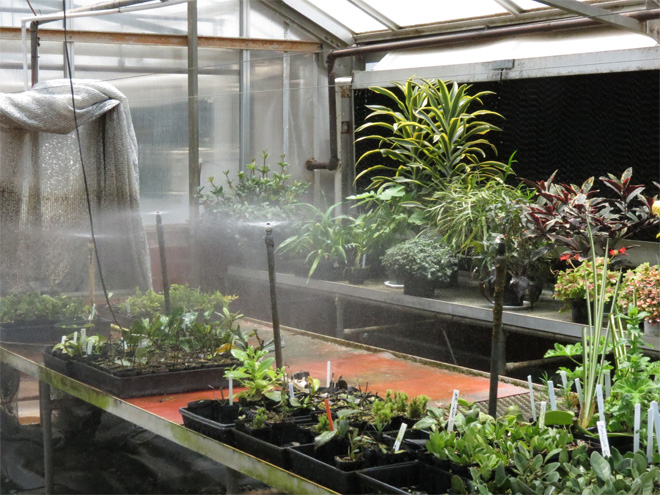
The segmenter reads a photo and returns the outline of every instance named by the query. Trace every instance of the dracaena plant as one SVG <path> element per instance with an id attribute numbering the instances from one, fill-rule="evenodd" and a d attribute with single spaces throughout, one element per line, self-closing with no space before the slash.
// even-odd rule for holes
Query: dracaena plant
<path id="1" fill-rule="evenodd" d="M 529 205 L 526 214 L 528 235 L 537 236 L 552 242 L 558 248 L 567 249 L 569 253 L 587 256 L 591 246 L 587 231 L 587 220 L 590 224 L 594 244 L 602 253 L 606 244 L 613 249 L 624 239 L 628 238 L 649 227 L 657 226 L 660 219 L 652 214 L 653 198 L 643 195 L 645 186 L 631 184 L 633 169 L 629 167 L 620 177 L 610 174 L 600 177 L 600 182 L 611 191 L 610 197 L 599 195 L 599 190 L 594 189 L 594 177 L 587 179 L 581 186 L 555 182 L 557 171 L 546 181 L 533 181 L 522 179 L 524 183 L 536 190 L 536 202 Z"/>

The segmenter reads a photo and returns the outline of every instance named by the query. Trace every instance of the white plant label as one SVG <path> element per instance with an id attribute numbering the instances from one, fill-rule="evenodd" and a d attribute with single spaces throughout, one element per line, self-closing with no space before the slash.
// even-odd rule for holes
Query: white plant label
<path id="1" fill-rule="evenodd" d="M 233 404 L 233 379 L 231 376 L 228 378 L 229 396 L 229 403 L 230 405 Z"/>
<path id="2" fill-rule="evenodd" d="M 652 462 L 653 448 L 653 437 L 654 431 L 653 433 L 654 428 L 653 427 L 654 423 L 653 418 L 653 409 L 649 407 L 648 411 L 647 422 L 647 460 L 650 464 Z"/>
<path id="3" fill-rule="evenodd" d="M 596 425 L 597 425 L 598 432 L 601 445 L 601 452 L 603 457 L 610 457 L 611 454 L 610 451 L 609 443 L 607 435 L 606 427 L 604 421 L 597 421 Z"/>
<path id="4" fill-rule="evenodd" d="M 633 441 L 633 453 L 639 452 L 640 442 L 641 415 L 641 405 L 637 402 L 634 407 L 634 427 L 633 434 L 634 432 Z"/>
<path id="5" fill-rule="evenodd" d="M 545 427 L 545 421 L 546 409 L 547 405 L 546 401 L 541 401 L 540 404 L 540 409 L 538 425 L 541 428 Z"/>
<path id="6" fill-rule="evenodd" d="M 583 402 L 582 390 L 581 386 L 580 381 L 577 377 L 574 382 L 575 382 L 576 389 L 578 397 L 579 403 L 581 406 Z"/>
<path id="7" fill-rule="evenodd" d="M 406 423 L 402 423 L 401 425 L 394 444 L 393 446 L 393 450 L 395 453 L 399 450 L 405 434 L 407 428 L 407 424 Z"/>
<path id="8" fill-rule="evenodd" d="M 125 351 L 127 348 L 127 344 L 125 340 L 123 342 L 122 340 L 123 348 Z"/>
<path id="9" fill-rule="evenodd" d="M 530 402 L 532 414 L 533 421 L 536 421 L 537 419 L 535 402 L 534 393 L 532 382 L 532 376 L 528 374 L 528 382 L 530 397 Z"/>
<path id="10" fill-rule="evenodd" d="M 453 392 L 448 421 L 447 427 L 447 431 L 450 432 L 453 430 L 455 418 L 457 410 L 458 405 L 459 391 L 455 389 Z"/>
<path id="11" fill-rule="evenodd" d="M 289 393 L 290 399 L 293 399 L 294 397 L 294 390 L 293 383 L 291 382 L 288 383 Z"/>
<path id="12" fill-rule="evenodd" d="M 127 314 L 130 314 L 130 305 L 128 299 L 126 302 L 126 310 Z"/>
<path id="13" fill-rule="evenodd" d="M 76 343 L 78 342 L 78 331 L 75 331 L 73 335 L 73 342 Z"/>
<path id="14" fill-rule="evenodd" d="M 651 401 L 651 409 L 653 412 L 653 418 L 655 433 L 656 441 L 659 454 L 660 452 L 660 414 L 657 401 Z"/>
<path id="15" fill-rule="evenodd" d="M 597 403 L 600 421 L 605 422 L 604 403 L 602 386 L 599 384 L 597 384 L 596 387 Z"/>
<path id="16" fill-rule="evenodd" d="M 80 340 L 82 349 L 85 349 L 87 337 L 86 334 L 86 328 L 82 328 L 80 331 Z"/>
<path id="17" fill-rule="evenodd" d="M 567 383 L 567 375 L 565 371 L 562 370 L 558 373 L 560 373 L 561 381 L 562 381 L 562 385 L 565 391 L 567 391 L 568 384 Z"/>
<path id="18" fill-rule="evenodd" d="M 550 403 L 550 407 L 552 411 L 556 411 L 557 410 L 556 405 L 556 400 L 553 381 L 549 380 L 547 383 L 549 397 Z"/>
<path id="19" fill-rule="evenodd" d="M 326 383 L 326 387 L 328 388 L 330 387 L 331 379 L 331 361 L 327 361 L 327 370 Z"/>
<path id="20" fill-rule="evenodd" d="M 63 335 L 61 338 L 61 344 L 65 344 L 66 340 L 66 336 Z"/>
<path id="21" fill-rule="evenodd" d="M 93 342 L 94 341 L 91 340 L 87 341 L 86 352 L 89 356 L 92 352 L 93 348 Z"/>
<path id="22" fill-rule="evenodd" d="M 605 370 L 604 372 L 605 392 L 605 398 L 607 398 L 610 396 L 611 386 L 611 377 L 610 370 Z"/>

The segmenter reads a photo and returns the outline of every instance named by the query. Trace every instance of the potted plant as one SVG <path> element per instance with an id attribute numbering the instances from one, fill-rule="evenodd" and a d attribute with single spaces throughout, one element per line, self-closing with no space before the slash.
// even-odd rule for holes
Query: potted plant
<path id="1" fill-rule="evenodd" d="M 449 286 L 456 281 L 458 261 L 449 248 L 438 241 L 425 236 L 419 236 L 389 248 L 381 260 L 389 275 L 394 279 L 404 283 L 404 294 L 431 298 L 435 289 L 444 286 Z"/>
<path id="2" fill-rule="evenodd" d="M 644 316 L 644 333 L 650 336 L 660 336 L 660 270 L 658 265 L 651 265 L 648 261 L 625 273 L 622 283 L 622 289 L 619 294 L 618 302 L 622 309 L 627 311 L 631 307 L 636 307 Z"/>
<path id="3" fill-rule="evenodd" d="M 594 257 L 597 272 L 594 274 L 594 260 L 583 259 L 576 255 L 571 258 L 566 254 L 561 257 L 571 264 L 570 268 L 560 271 L 557 276 L 557 280 L 554 289 L 553 298 L 564 302 L 566 304 L 559 310 L 562 311 L 570 307 L 573 321 L 577 323 L 587 323 L 587 297 L 593 302 L 596 295 L 594 291 L 594 276 L 600 281 L 603 277 L 607 260 L 603 257 Z M 604 304 L 611 301 L 613 296 L 618 278 L 618 273 L 608 269 L 605 276 Z"/>
<path id="4" fill-rule="evenodd" d="M 386 231 L 381 226 L 377 220 L 378 210 L 372 209 L 354 218 L 349 216 L 347 228 L 348 256 L 351 261 L 345 270 L 345 274 L 349 282 L 355 284 L 363 284 L 367 276 L 369 268 L 367 264 L 367 257 L 373 253 L 372 250 L 378 245 Z"/>

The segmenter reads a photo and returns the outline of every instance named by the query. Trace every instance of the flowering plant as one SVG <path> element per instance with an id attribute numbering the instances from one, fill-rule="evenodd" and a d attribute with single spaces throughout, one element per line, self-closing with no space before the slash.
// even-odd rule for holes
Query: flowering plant
<path id="1" fill-rule="evenodd" d="M 660 270 L 658 265 L 651 265 L 647 261 L 632 270 L 628 270 L 625 275 L 623 281 L 623 289 L 619 295 L 618 302 L 622 309 L 627 311 L 630 305 L 636 304 L 638 311 L 646 313 L 645 319 L 652 322 L 660 322 Z"/>
<path id="2" fill-rule="evenodd" d="M 580 264 L 559 272 L 554 290 L 553 298 L 564 301 L 586 299 L 588 288 L 590 299 L 594 300 L 593 275 L 594 265 L 592 261 L 585 260 Z M 617 280 L 617 272 L 608 269 L 606 279 L 606 301 L 611 299 Z M 601 257 L 596 257 L 596 274 L 599 281 L 602 277 L 605 262 L 605 258 Z M 580 256 L 574 256 L 571 259 L 581 260 Z M 561 260 L 569 260 L 567 256 L 562 256 Z"/>

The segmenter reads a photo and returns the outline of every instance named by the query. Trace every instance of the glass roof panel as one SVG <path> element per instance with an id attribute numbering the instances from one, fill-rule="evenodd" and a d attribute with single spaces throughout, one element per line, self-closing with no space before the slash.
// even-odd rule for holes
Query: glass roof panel
<path id="1" fill-rule="evenodd" d="M 330 2 L 327 0 L 309 0 L 309 2 L 327 15 L 333 18 L 350 30 L 356 33 L 378 31 L 386 29 L 384 25 L 357 7 L 346 0 L 333 0 Z"/>
<path id="2" fill-rule="evenodd" d="M 365 0 L 366 3 L 387 17 L 394 20 L 402 26 L 409 26 L 467 19 L 484 16 L 509 13 L 503 7 L 494 0 L 438 0 L 431 2 L 427 0 L 407 0 L 403 2 L 399 0 Z"/>

